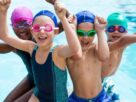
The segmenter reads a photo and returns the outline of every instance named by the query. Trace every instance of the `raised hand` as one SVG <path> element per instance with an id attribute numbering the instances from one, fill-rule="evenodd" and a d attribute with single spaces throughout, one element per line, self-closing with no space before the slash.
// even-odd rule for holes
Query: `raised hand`
<path id="1" fill-rule="evenodd" d="M 0 12 L 2 13 L 3 12 L 7 12 L 8 9 L 11 2 L 11 0 L 0 0 Z"/>
<path id="2" fill-rule="evenodd" d="M 66 9 L 62 3 L 60 2 L 55 2 L 54 6 L 55 10 L 56 13 L 61 20 L 64 18 L 66 18 Z"/>
<path id="3" fill-rule="evenodd" d="M 70 24 L 71 23 L 75 25 L 77 25 L 77 20 L 75 15 L 71 14 L 70 14 L 68 18 L 67 18 Z"/>
<path id="4" fill-rule="evenodd" d="M 105 19 L 101 17 L 96 16 L 95 21 L 94 25 L 95 23 L 95 28 L 96 32 L 101 32 L 105 30 L 107 23 Z"/>
<path id="5" fill-rule="evenodd" d="M 77 19 L 75 15 L 71 14 L 70 14 L 68 18 L 67 18 L 69 23 L 70 23 L 73 29 L 76 29 L 77 23 Z"/>
<path id="6" fill-rule="evenodd" d="M 57 0 L 44 0 L 47 1 L 49 3 L 54 5 L 56 1 L 59 1 Z"/>

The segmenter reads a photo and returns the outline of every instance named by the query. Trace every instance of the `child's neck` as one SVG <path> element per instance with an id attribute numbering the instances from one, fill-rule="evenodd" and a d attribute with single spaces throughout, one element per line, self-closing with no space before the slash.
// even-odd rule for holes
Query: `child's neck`
<path id="1" fill-rule="evenodd" d="M 43 46 L 39 46 L 39 51 L 51 51 L 49 50 L 53 47 L 53 43 L 48 44 L 50 45 Z"/>

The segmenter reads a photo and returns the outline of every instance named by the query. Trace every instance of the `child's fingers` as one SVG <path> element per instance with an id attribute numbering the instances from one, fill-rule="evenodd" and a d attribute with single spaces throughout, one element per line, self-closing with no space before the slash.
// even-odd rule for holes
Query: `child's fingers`
<path id="1" fill-rule="evenodd" d="M 101 23 L 106 24 L 107 23 L 105 19 L 102 17 L 101 16 L 100 21 Z"/>
<path id="2" fill-rule="evenodd" d="M 62 3 L 58 2 L 56 2 L 55 5 L 55 10 L 57 10 L 59 12 L 63 11 L 61 10 L 64 9 L 64 7 Z"/>
<path id="3" fill-rule="evenodd" d="M 4 4 L 4 0 L 0 0 L 0 4 L 3 5 Z"/>
<path id="4" fill-rule="evenodd" d="M 10 0 L 5 0 L 5 4 L 7 4 L 9 1 Z"/>
<path id="5" fill-rule="evenodd" d="M 55 4 L 56 0 L 44 0 L 47 1 L 48 3 Z"/>
<path id="6" fill-rule="evenodd" d="M 75 17 L 72 13 L 68 18 L 68 19 L 70 23 L 74 23 L 76 20 L 76 15 Z"/>
<path id="7" fill-rule="evenodd" d="M 68 18 L 68 22 L 71 23 L 72 21 L 72 20 L 69 16 Z"/>
<path id="8" fill-rule="evenodd" d="M 102 24 L 106 24 L 107 23 L 105 19 L 102 17 L 98 17 L 97 15 L 97 18 L 98 22 Z"/>
<path id="9" fill-rule="evenodd" d="M 59 5 L 55 5 L 55 11 L 60 12 L 61 8 L 60 9 Z"/>
<path id="10" fill-rule="evenodd" d="M 7 0 L 7 3 L 10 4 L 11 2 L 11 0 Z"/>
<path id="11" fill-rule="evenodd" d="M 77 20 L 76 19 L 76 16 L 74 14 L 73 16 L 73 21 Z"/>
<path id="12" fill-rule="evenodd" d="M 94 24 L 99 24 L 99 17 L 97 15 L 95 18 Z"/>
<path id="13" fill-rule="evenodd" d="M 106 24 L 108 23 L 106 21 L 103 17 L 103 23 Z"/>
<path id="14" fill-rule="evenodd" d="M 73 15 L 70 15 L 68 18 L 69 22 L 71 23 L 73 20 Z"/>
<path id="15" fill-rule="evenodd" d="M 102 17 L 99 17 L 99 22 L 102 23 L 104 22 L 102 21 L 104 21 Z"/>
<path id="16" fill-rule="evenodd" d="M 73 16 L 73 21 L 76 26 L 77 24 L 77 18 L 74 14 Z"/>
<path id="17" fill-rule="evenodd" d="M 0 0 L 0 4 L 3 5 L 7 4 L 9 2 L 6 0 Z"/>
<path id="18" fill-rule="evenodd" d="M 101 17 L 101 22 L 105 22 L 105 21 L 103 17 Z"/>
<path id="19" fill-rule="evenodd" d="M 7 0 L 3 0 L 3 4 L 6 4 L 7 2 Z"/>
<path id="20" fill-rule="evenodd" d="M 0 0 L 0 5 L 2 5 L 2 0 Z"/>

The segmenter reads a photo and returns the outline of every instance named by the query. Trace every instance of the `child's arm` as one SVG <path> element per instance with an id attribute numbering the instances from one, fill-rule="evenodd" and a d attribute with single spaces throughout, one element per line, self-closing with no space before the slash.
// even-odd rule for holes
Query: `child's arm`
<path id="1" fill-rule="evenodd" d="M 12 90 L 4 100 L 4 102 L 28 102 L 29 98 L 32 94 L 32 92 L 28 92 L 32 89 L 33 89 L 34 85 L 32 85 L 32 84 L 28 77 L 30 76 L 27 75 L 16 87 Z M 18 101 L 21 100 L 23 101 Z"/>
<path id="2" fill-rule="evenodd" d="M 128 34 L 123 36 L 117 40 L 113 42 L 109 42 L 109 46 L 110 52 L 120 49 L 120 48 L 124 48 L 128 46 L 128 45 L 136 42 L 136 35 L 128 35 Z M 108 64 L 104 65 L 106 64 L 103 64 L 102 71 L 102 78 L 104 78 L 115 74 L 116 70 L 119 68 L 117 67 L 113 67 L 105 66 Z"/>
<path id="3" fill-rule="evenodd" d="M 40 102 L 38 98 L 33 94 L 32 94 L 28 102 Z"/>
<path id="4" fill-rule="evenodd" d="M 136 43 L 136 35 L 135 34 L 131 35 L 127 35 L 129 34 L 123 36 L 117 40 L 113 42 L 109 42 L 109 47 L 110 51 L 113 51 L 120 48 L 123 48 L 133 43 Z"/>
<path id="5" fill-rule="evenodd" d="M 101 78 L 103 79 L 110 76 L 114 75 L 117 71 L 119 67 L 118 66 L 116 67 L 111 67 L 103 65 L 102 65 Z"/>
<path id="6" fill-rule="evenodd" d="M 0 43 L 0 54 L 8 53 L 12 51 L 16 51 L 16 49 L 10 46 L 9 45 L 4 43 Z"/>
<path id="7" fill-rule="evenodd" d="M 65 31 L 68 44 L 68 46 L 64 46 L 60 48 L 62 49 L 59 51 L 59 55 L 65 58 L 73 56 L 77 55 L 75 56 L 80 57 L 81 57 L 82 53 L 80 44 L 76 34 L 75 29 L 74 31 L 67 20 L 66 15 L 65 17 L 66 13 L 66 10 L 61 3 L 57 2 L 55 4 L 55 8 L 56 12 L 62 23 L 64 30 Z"/>
<path id="8" fill-rule="evenodd" d="M 0 27 L 0 38 L 8 44 L 13 47 L 27 52 L 30 52 L 30 45 L 33 45 L 34 43 L 29 41 L 25 41 L 11 36 L 9 35 L 8 34 L 7 19 L 6 21 L 7 16 L 7 12 L 10 4 L 11 2 L 11 0 L 1 0 L 0 3 L 0 23 L 1 21 L 0 25 L 1 29 Z"/>
<path id="9" fill-rule="evenodd" d="M 96 49 L 98 57 L 101 61 L 104 61 L 108 59 L 109 57 L 109 50 L 107 42 L 104 35 L 105 33 L 105 29 L 107 22 L 101 17 L 96 17 L 95 20 L 95 29 L 97 33 L 98 41 L 98 46 L 96 46 Z"/>
<path id="10" fill-rule="evenodd" d="M 64 30 L 61 22 L 59 22 L 58 25 L 59 29 L 59 33 L 63 32 Z M 53 5 L 56 4 L 54 3 L 59 1 L 60 0 L 45 0 L 48 2 Z M 66 17 L 68 18 L 70 16 L 70 12 L 66 9 Z"/>

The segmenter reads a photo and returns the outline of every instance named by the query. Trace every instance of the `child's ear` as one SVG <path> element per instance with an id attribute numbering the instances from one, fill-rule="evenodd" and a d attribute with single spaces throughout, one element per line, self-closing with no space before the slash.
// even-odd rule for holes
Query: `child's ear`
<path id="1" fill-rule="evenodd" d="M 59 28 L 58 27 L 54 29 L 54 33 L 55 35 L 59 34 Z"/>

